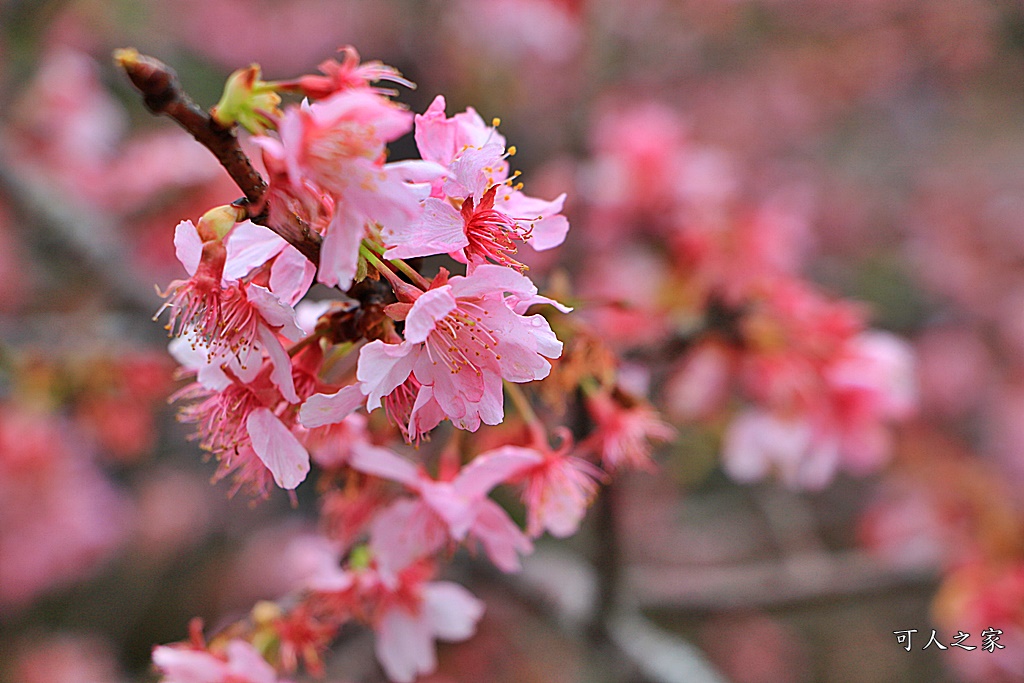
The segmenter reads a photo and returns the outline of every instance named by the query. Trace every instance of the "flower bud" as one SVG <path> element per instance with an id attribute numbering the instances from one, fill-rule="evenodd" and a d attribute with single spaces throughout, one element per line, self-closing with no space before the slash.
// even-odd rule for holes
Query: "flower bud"
<path id="1" fill-rule="evenodd" d="M 281 100 L 273 85 L 260 80 L 260 66 L 253 64 L 246 68 L 235 71 L 228 79 L 220 101 L 211 110 L 211 115 L 216 122 L 225 127 L 229 127 L 236 123 L 253 134 L 264 134 L 268 128 L 276 128 L 275 117 L 282 115 L 278 107 Z"/>
<path id="2" fill-rule="evenodd" d="M 230 230 L 240 221 L 244 220 L 245 216 L 244 209 L 235 205 L 230 204 L 216 207 L 206 212 L 199 220 L 197 230 L 203 242 L 219 241 L 223 239 Z"/>

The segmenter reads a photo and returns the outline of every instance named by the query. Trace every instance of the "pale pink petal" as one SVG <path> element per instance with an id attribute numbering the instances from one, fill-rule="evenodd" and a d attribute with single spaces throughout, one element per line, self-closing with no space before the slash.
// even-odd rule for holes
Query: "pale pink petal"
<path id="1" fill-rule="evenodd" d="M 461 495 L 471 498 L 484 496 L 495 486 L 519 475 L 528 469 L 543 462 L 543 458 L 536 450 L 513 446 L 506 446 L 478 455 L 458 473 L 453 484 Z"/>
<path id="2" fill-rule="evenodd" d="M 296 488 L 306 477 L 310 468 L 308 453 L 291 431 L 268 408 L 258 408 L 250 413 L 246 421 L 247 431 L 251 440 L 253 450 L 272 474 L 279 488 L 290 490 Z"/>
<path id="3" fill-rule="evenodd" d="M 352 468 L 371 475 L 395 481 L 404 484 L 412 489 L 418 489 L 421 480 L 417 466 L 388 449 L 364 443 L 360 443 L 353 446 L 353 450 L 349 463 Z"/>
<path id="4" fill-rule="evenodd" d="M 316 301 L 304 300 L 295 305 L 296 317 L 296 322 L 303 332 L 303 336 L 307 336 L 313 334 L 321 316 L 328 312 L 332 306 L 331 300 Z"/>
<path id="5" fill-rule="evenodd" d="M 361 349 L 357 368 L 357 376 L 368 396 L 367 410 L 371 411 L 381 406 L 381 398 L 388 395 L 408 378 L 419 354 L 415 353 L 417 346 L 406 344 L 386 344 L 378 339 L 366 345 Z"/>
<path id="6" fill-rule="evenodd" d="M 413 160 L 390 162 L 387 166 L 405 182 L 421 184 L 426 184 L 445 178 L 449 173 L 446 167 L 433 160 Z"/>
<path id="7" fill-rule="evenodd" d="M 411 344 L 416 344 L 424 342 L 435 327 L 437 322 L 443 319 L 458 306 L 449 286 L 443 286 L 428 291 L 419 297 L 413 305 L 406 318 L 405 333 L 406 341 Z"/>
<path id="8" fill-rule="evenodd" d="M 266 227 L 254 224 L 250 221 L 245 221 L 236 225 L 225 239 L 226 250 L 227 254 L 223 272 L 223 281 L 228 282 L 235 281 L 248 275 L 253 269 L 263 265 L 283 250 L 288 245 L 284 239 Z"/>
<path id="9" fill-rule="evenodd" d="M 231 385 L 232 381 L 223 370 L 219 362 L 211 362 L 207 348 L 201 344 L 197 344 L 192 337 L 187 335 L 175 338 L 168 344 L 168 349 L 172 356 L 184 367 L 197 372 L 197 381 L 206 388 L 216 391 L 220 391 Z"/>
<path id="10" fill-rule="evenodd" d="M 152 655 L 152 660 L 155 666 L 160 669 L 163 675 L 162 683 L 221 683 L 227 675 L 227 667 L 226 663 L 206 652 L 166 646 L 159 646 L 154 648 Z"/>
<path id="11" fill-rule="evenodd" d="M 520 315 L 524 315 L 533 305 L 547 304 L 552 306 L 562 313 L 568 314 L 573 311 L 573 308 L 565 305 L 553 299 L 538 294 L 531 297 L 520 299 L 514 295 L 506 296 L 506 304 L 510 306 L 514 312 Z"/>
<path id="12" fill-rule="evenodd" d="M 296 323 L 294 307 L 283 302 L 269 290 L 256 284 L 249 284 L 246 288 L 246 295 L 248 300 L 258 311 L 269 327 L 273 328 L 283 336 L 291 341 L 296 341 L 302 337 L 303 333 Z"/>
<path id="13" fill-rule="evenodd" d="M 533 229 L 527 243 L 534 249 L 540 251 L 553 248 L 563 243 L 569 228 L 568 220 L 561 213 L 566 196 L 564 193 L 551 202 L 527 196 L 520 192 L 516 191 L 508 194 L 506 199 L 500 194 L 496 207 L 519 222 L 531 225 Z"/>
<path id="14" fill-rule="evenodd" d="M 289 403 L 299 403 L 299 398 L 295 390 L 291 359 L 274 332 L 260 325 L 258 332 L 262 344 L 268 354 L 272 367 L 270 379 Z"/>
<path id="15" fill-rule="evenodd" d="M 435 513 L 420 500 L 399 499 L 378 513 L 370 527 L 370 548 L 376 560 L 378 569 L 386 578 L 394 578 L 400 571 L 419 559 L 433 555 L 449 540 L 446 526 Z"/>
<path id="16" fill-rule="evenodd" d="M 421 614 L 412 614 L 399 606 L 395 606 L 384 614 L 376 626 L 375 652 L 389 679 L 395 683 L 411 683 L 420 675 L 433 672 L 437 666 L 432 635 L 426 622 Z"/>
<path id="17" fill-rule="evenodd" d="M 356 273 L 360 243 L 365 234 L 364 219 L 345 208 L 338 208 L 333 216 L 321 248 L 321 262 L 317 274 L 318 281 L 326 285 L 347 289 Z"/>
<path id="18" fill-rule="evenodd" d="M 259 653 L 251 644 L 239 639 L 234 639 L 227 644 L 226 649 L 228 660 L 229 676 L 246 683 L 277 683 L 278 679 L 275 670 Z"/>
<path id="19" fill-rule="evenodd" d="M 520 299 L 531 298 L 537 294 L 537 288 L 529 278 L 510 268 L 493 264 L 482 264 L 476 268 L 470 276 L 456 276 L 451 278 L 449 282 L 453 295 L 458 298 L 469 298 L 505 292 L 516 295 Z"/>
<path id="20" fill-rule="evenodd" d="M 467 148 L 449 166 L 451 175 L 443 185 L 444 192 L 450 197 L 462 199 L 472 196 L 478 201 L 490 186 L 503 183 L 508 174 L 508 163 L 503 159 L 504 146 L 494 143 L 490 143 L 480 148 Z"/>
<path id="21" fill-rule="evenodd" d="M 470 638 L 475 632 L 477 623 L 484 613 L 484 604 L 463 587 L 452 582 L 441 581 L 427 584 L 423 589 L 423 602 L 422 609 L 433 633 L 439 639 L 451 642 L 457 642 Z"/>
<path id="22" fill-rule="evenodd" d="M 514 572 L 521 568 L 519 554 L 527 554 L 533 551 L 533 544 L 502 508 L 488 498 L 478 500 L 476 520 L 471 531 L 472 536 L 479 540 L 490 560 L 500 569 L 505 572 Z"/>
<path id="23" fill-rule="evenodd" d="M 203 249 L 203 243 L 194 224 L 189 219 L 179 223 L 176 227 L 174 237 L 175 252 L 178 259 L 182 264 L 190 276 L 195 274 L 200 263 Z"/>
<path id="24" fill-rule="evenodd" d="M 309 397 L 303 404 L 299 413 L 299 421 L 305 427 L 311 429 L 326 425 L 339 423 L 365 402 L 365 396 L 358 385 L 349 385 L 330 395 L 319 393 Z"/>
<path id="25" fill-rule="evenodd" d="M 270 290 L 285 303 L 293 306 L 303 297 L 310 287 L 316 274 L 316 267 L 294 247 L 287 245 L 272 264 L 269 282 Z"/>
<path id="26" fill-rule="evenodd" d="M 422 499 L 447 525 L 450 536 L 455 540 L 462 542 L 475 520 L 475 512 L 469 500 L 458 493 L 450 482 L 423 481 L 419 485 L 419 489 Z"/>
<path id="27" fill-rule="evenodd" d="M 460 212 L 447 202 L 434 198 L 429 198 L 424 201 L 422 214 L 419 220 L 399 229 L 385 230 L 383 234 L 386 242 L 390 247 L 385 253 L 385 258 L 407 258 L 455 252 L 470 244 L 465 232 L 465 223 Z"/>

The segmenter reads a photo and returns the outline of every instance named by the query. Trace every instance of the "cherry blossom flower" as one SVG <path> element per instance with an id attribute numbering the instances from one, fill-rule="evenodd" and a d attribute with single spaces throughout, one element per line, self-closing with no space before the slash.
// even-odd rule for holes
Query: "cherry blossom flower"
<path id="1" fill-rule="evenodd" d="M 322 75 L 305 75 L 293 81 L 279 82 L 278 87 L 289 89 L 296 89 L 312 99 L 322 99 L 340 91 L 352 89 L 372 89 L 370 83 L 380 81 L 388 81 L 411 88 L 415 85 L 401 76 L 398 70 L 379 61 L 373 61 L 360 63 L 360 56 L 354 47 L 346 46 L 339 51 L 343 53 L 342 61 L 331 59 L 321 62 L 318 67 Z M 377 92 L 385 92 L 379 89 L 373 89 Z"/>
<path id="2" fill-rule="evenodd" d="M 418 495 L 417 499 L 401 499 L 381 512 L 372 524 L 370 546 L 383 572 L 396 572 L 441 548 L 446 541 L 462 542 L 469 538 L 478 540 L 491 560 L 503 571 L 515 571 L 520 567 L 517 553 L 529 553 L 533 546 L 502 509 L 486 496 L 491 489 L 516 474 L 523 465 L 522 459 L 507 457 L 478 457 L 459 471 L 450 481 L 437 481 L 428 477 L 413 464 L 387 449 L 361 444 L 353 449 L 350 466 L 364 473 L 399 482 Z"/>
<path id="3" fill-rule="evenodd" d="M 437 667 L 434 640 L 454 642 L 465 640 L 473 635 L 484 610 L 484 605 L 463 587 L 453 582 L 441 581 L 414 583 L 406 579 L 395 590 L 385 594 L 381 601 L 374 626 L 376 635 L 375 652 L 389 678 L 397 683 L 411 683 L 420 675 L 432 673 Z"/>
<path id="4" fill-rule="evenodd" d="M 298 439 L 273 410 L 288 403 L 273 378 L 276 369 L 266 367 L 247 382 L 211 363 L 201 348 L 197 349 L 187 346 L 187 340 L 178 340 L 171 348 L 186 370 L 196 373 L 197 381 L 178 391 L 171 399 L 189 401 L 179 412 L 179 420 L 196 425 L 196 435 L 202 448 L 214 454 L 220 460 L 216 479 L 235 473 L 236 490 L 245 483 L 255 493 L 265 495 L 269 486 L 268 474 L 280 488 L 293 489 L 304 480 L 309 470 L 309 455 Z"/>
<path id="5" fill-rule="evenodd" d="M 315 103 L 286 109 L 278 128 L 279 138 L 258 135 L 254 140 L 263 148 L 265 164 L 279 172 L 271 174 L 271 199 L 306 207 L 322 205 L 322 194 L 328 194 L 333 200 L 332 212 L 323 241 L 318 281 L 345 289 L 351 282 L 356 270 L 359 243 L 364 238 L 367 221 L 398 229 L 415 219 L 421 210 L 420 201 L 426 195 L 412 184 L 427 182 L 445 172 L 439 165 L 415 161 L 383 163 L 386 143 L 396 139 L 408 131 L 413 116 L 385 98 L 367 89 L 347 89 Z"/>
<path id="6" fill-rule="evenodd" d="M 424 114 L 416 117 L 416 140 L 423 158 L 445 166 L 449 172 L 445 178 L 434 183 L 432 196 L 425 199 L 420 220 L 403 225 L 386 226 L 383 236 L 389 248 L 385 255 L 389 258 L 402 258 L 447 253 L 473 267 L 488 262 L 521 269 L 525 268 L 508 255 L 517 251 L 517 243 L 525 241 L 538 250 L 550 249 L 563 243 L 569 224 L 561 212 L 565 194 L 550 202 L 523 195 L 510 179 L 503 138 L 492 128 L 486 127 L 478 114 L 470 109 L 449 119 L 444 114 L 445 100 L 439 95 Z"/>
<path id="7" fill-rule="evenodd" d="M 508 480 L 512 482 L 524 482 L 523 499 L 527 509 L 527 533 L 535 539 L 546 530 L 556 537 L 563 538 L 574 535 L 598 489 L 598 483 L 606 475 L 591 463 L 570 455 L 572 444 L 566 432 L 563 445 L 556 450 L 546 446 L 534 447 L 506 446 L 481 454 L 478 459 L 486 458 L 493 463 L 504 463 L 512 473 Z"/>
<path id="8" fill-rule="evenodd" d="M 226 361 L 241 375 L 258 372 L 262 361 L 262 350 L 267 352 L 272 367 L 271 378 L 286 399 L 295 404 L 299 400 L 292 381 L 291 362 L 277 334 L 295 342 L 303 333 L 295 321 L 294 310 L 267 289 L 252 283 L 233 282 L 225 285 L 223 278 L 228 249 L 214 235 L 205 240 L 191 221 L 181 221 L 175 232 L 175 247 L 179 259 L 191 277 L 187 280 L 173 282 L 168 289 L 167 300 L 161 310 L 170 309 L 169 329 L 175 336 L 187 336 L 193 344 L 206 347 L 208 363 L 221 365 Z"/>
<path id="9" fill-rule="evenodd" d="M 675 436 L 675 430 L 661 419 L 651 406 L 616 391 L 614 395 L 604 392 L 598 392 L 587 396 L 587 407 L 597 427 L 593 438 L 597 445 L 605 469 L 613 470 L 625 466 L 650 470 L 653 466 L 651 459 L 651 441 L 667 441 Z"/>
<path id="10" fill-rule="evenodd" d="M 536 296 L 536 287 L 525 277 L 509 269 L 493 265 L 482 265 L 470 275 L 448 278 L 445 271 L 411 304 L 401 302 L 391 309 L 391 316 L 405 317 L 405 341 L 391 345 L 376 339 L 361 349 L 357 375 L 368 397 L 367 409 L 372 410 L 381 405 L 381 401 L 413 376 L 420 384 L 415 404 L 421 407 L 433 399 L 442 413 L 461 429 L 475 431 L 481 423 L 496 425 L 503 419 L 502 379 L 514 382 L 526 382 L 546 377 L 551 369 L 547 358 L 558 358 L 563 347 L 541 315 L 524 316 L 514 312 L 506 302 L 505 293 L 510 293 L 517 302 Z"/>

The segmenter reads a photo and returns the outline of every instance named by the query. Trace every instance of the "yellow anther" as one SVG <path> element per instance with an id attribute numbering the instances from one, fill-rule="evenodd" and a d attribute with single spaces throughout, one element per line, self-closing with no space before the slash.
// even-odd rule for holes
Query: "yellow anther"
<path id="1" fill-rule="evenodd" d="M 507 152 L 509 156 L 513 156 L 517 153 L 517 149 L 515 145 L 512 145 L 508 147 Z"/>
<path id="2" fill-rule="evenodd" d="M 492 120 L 492 127 L 496 127 L 500 126 L 502 120 L 498 117 L 494 117 Z"/>

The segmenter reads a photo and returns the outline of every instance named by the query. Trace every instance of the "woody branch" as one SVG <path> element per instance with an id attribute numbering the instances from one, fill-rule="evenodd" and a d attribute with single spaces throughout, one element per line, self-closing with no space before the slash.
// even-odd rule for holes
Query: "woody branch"
<path id="1" fill-rule="evenodd" d="M 319 266 L 321 237 L 296 215 L 290 214 L 286 224 L 272 224 L 267 220 L 266 201 L 267 184 L 241 148 L 233 129 L 220 125 L 183 90 L 174 70 L 159 60 L 129 48 L 115 51 L 115 61 L 125 72 L 133 84 L 143 95 L 145 105 L 154 114 L 168 116 L 180 125 L 213 154 L 244 194 L 244 205 L 251 220 L 272 230 L 286 240 L 315 265 Z"/>

